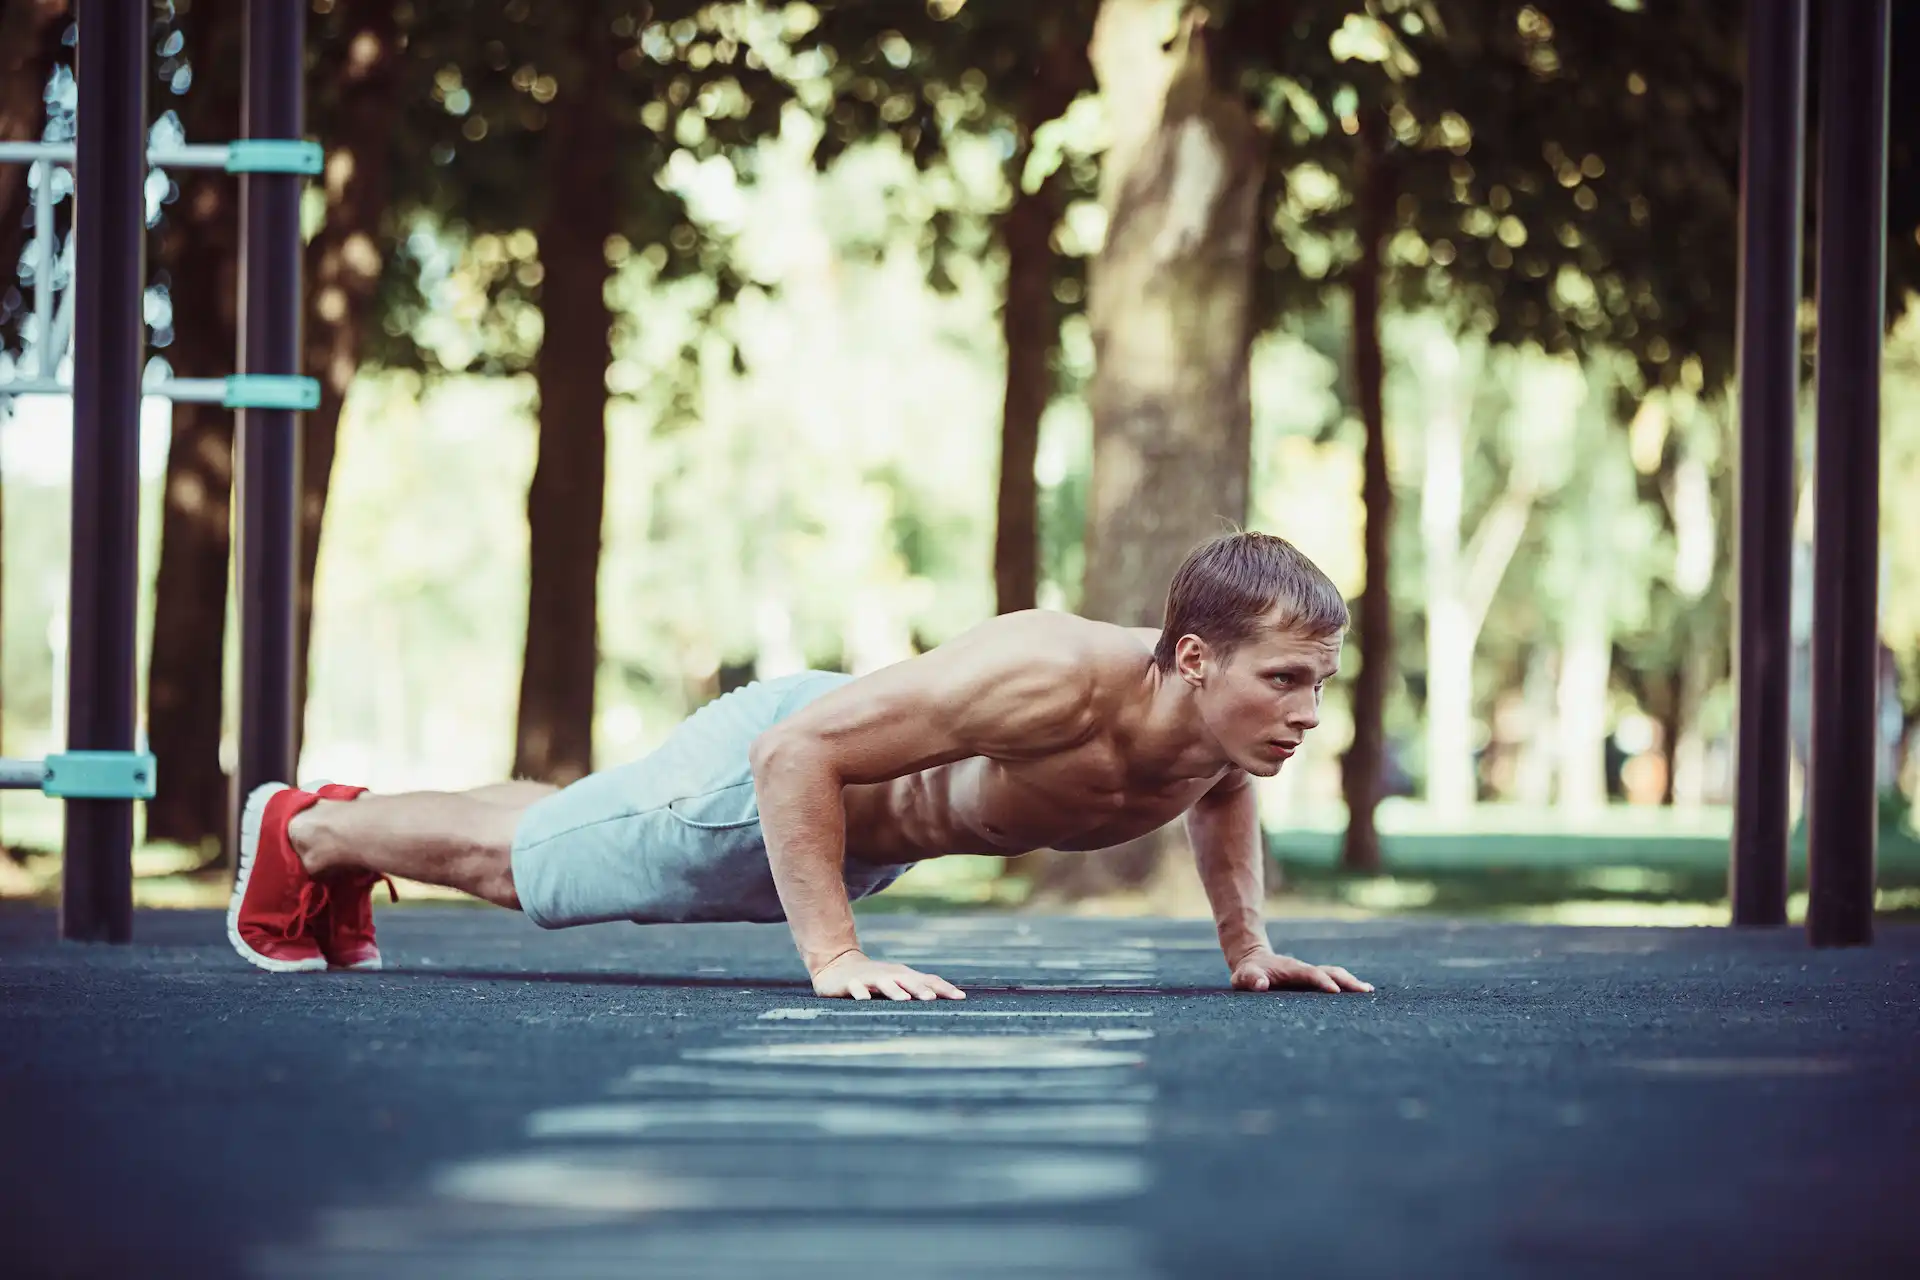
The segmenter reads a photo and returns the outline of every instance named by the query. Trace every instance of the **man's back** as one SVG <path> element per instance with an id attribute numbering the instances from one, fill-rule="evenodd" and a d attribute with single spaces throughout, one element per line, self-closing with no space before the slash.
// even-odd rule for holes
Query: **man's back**
<path id="1" fill-rule="evenodd" d="M 1125 628 L 1061 613 L 1030 611 L 993 618 L 920 659 L 856 680 L 808 707 L 786 726 L 790 731 L 832 734 L 840 727 L 869 723 L 905 692 L 935 697 L 953 674 L 984 665 L 1000 672 L 1005 683 L 989 692 L 980 713 L 999 722 L 1002 750 L 926 766 L 903 776 L 844 787 L 848 854 L 871 862 L 897 863 L 956 853 L 1012 856 L 1041 848 L 1097 850 L 1150 832 L 1180 814 L 1227 771 L 1220 767 L 1179 773 L 1179 762 L 1140 758 L 1138 728 L 1151 714 L 1159 682 L 1151 647 L 1158 631 Z"/>

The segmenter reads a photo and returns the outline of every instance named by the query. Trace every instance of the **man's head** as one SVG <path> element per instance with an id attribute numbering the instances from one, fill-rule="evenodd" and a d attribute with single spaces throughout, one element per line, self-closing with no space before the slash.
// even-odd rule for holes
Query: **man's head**
<path id="1" fill-rule="evenodd" d="M 1155 661 L 1162 672 L 1191 686 L 1202 721 L 1235 765 L 1259 776 L 1273 775 L 1317 721 L 1321 689 L 1335 674 L 1349 614 L 1339 590 L 1303 553 L 1281 538 L 1252 532 L 1217 537 L 1192 552 L 1173 577 Z"/>

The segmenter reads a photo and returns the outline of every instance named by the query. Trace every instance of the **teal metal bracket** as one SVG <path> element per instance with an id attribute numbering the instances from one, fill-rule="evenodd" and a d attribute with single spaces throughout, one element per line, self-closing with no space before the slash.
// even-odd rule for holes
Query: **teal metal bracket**
<path id="1" fill-rule="evenodd" d="M 265 139 L 248 139 L 230 142 L 225 168 L 229 173 L 251 173 L 319 175 L 323 168 L 323 151 L 319 144 L 309 141 Z"/>
<path id="2" fill-rule="evenodd" d="M 151 799 L 155 794 L 157 775 L 156 759 L 150 752 L 72 751 L 47 757 L 42 790 L 46 796 L 69 799 Z"/>
<path id="3" fill-rule="evenodd" d="M 318 408 L 322 392 L 316 378 L 302 376 L 262 375 L 230 375 L 225 380 L 224 407 L 232 409 L 261 409 L 308 411 Z"/>

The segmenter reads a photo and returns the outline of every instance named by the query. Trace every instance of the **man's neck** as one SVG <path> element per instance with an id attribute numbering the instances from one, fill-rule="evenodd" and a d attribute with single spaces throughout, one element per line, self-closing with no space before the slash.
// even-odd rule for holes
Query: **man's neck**
<path id="1" fill-rule="evenodd" d="M 1148 662 L 1137 692 L 1127 698 L 1115 726 L 1131 772 L 1147 783 L 1166 784 L 1216 776 L 1231 763 L 1198 715 L 1191 687 L 1183 680 Z"/>

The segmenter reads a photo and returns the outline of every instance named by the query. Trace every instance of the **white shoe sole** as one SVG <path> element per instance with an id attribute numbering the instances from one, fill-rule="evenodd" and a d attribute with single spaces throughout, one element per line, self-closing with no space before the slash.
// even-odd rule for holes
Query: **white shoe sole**
<path id="1" fill-rule="evenodd" d="M 328 966 L 323 956 L 316 956 L 310 960 L 288 961 L 271 958 L 252 949 L 243 939 L 238 928 L 239 914 L 261 839 L 265 807 L 273 796 L 289 788 L 279 783 L 267 783 L 256 787 L 249 796 L 243 811 L 239 841 L 237 873 L 227 916 L 228 939 L 240 956 L 258 968 L 272 972 L 299 972 L 324 971 Z"/>

